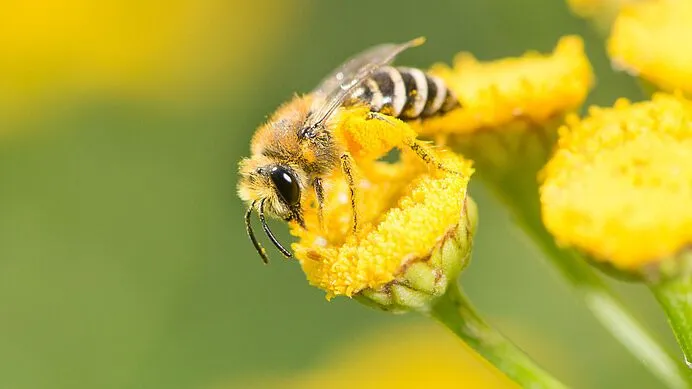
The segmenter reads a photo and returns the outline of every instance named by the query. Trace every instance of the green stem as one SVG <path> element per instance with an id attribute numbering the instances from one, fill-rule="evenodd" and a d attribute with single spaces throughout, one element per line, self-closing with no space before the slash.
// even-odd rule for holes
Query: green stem
<path id="1" fill-rule="evenodd" d="M 692 375 L 692 276 L 684 276 L 667 280 L 651 286 L 651 289 L 666 313 L 667 318 L 684 356 L 687 367 Z"/>
<path id="2" fill-rule="evenodd" d="M 679 389 L 692 388 L 692 372 L 676 361 L 647 331 L 627 310 L 613 292 L 595 272 L 585 259 L 572 250 L 563 249 L 557 246 L 554 239 L 547 231 L 541 222 L 538 206 L 538 189 L 534 184 L 534 190 L 527 192 L 524 184 L 524 188 L 515 188 L 509 193 L 506 188 L 494 186 L 496 193 L 509 207 L 521 227 L 540 247 L 550 262 L 569 283 L 598 321 L 633 355 L 653 374 L 670 388 Z"/>
<path id="3" fill-rule="evenodd" d="M 491 327 L 481 319 L 456 283 L 451 283 L 448 288 L 447 293 L 438 299 L 429 314 L 433 318 L 442 323 L 506 375 L 523 387 L 539 389 L 548 388 L 565 388 L 565 386 L 539 367 L 523 352 L 497 331 Z"/>

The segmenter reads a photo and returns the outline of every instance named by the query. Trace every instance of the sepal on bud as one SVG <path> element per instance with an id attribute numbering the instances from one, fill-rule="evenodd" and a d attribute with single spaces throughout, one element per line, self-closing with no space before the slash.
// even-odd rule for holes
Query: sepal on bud
<path id="1" fill-rule="evenodd" d="M 354 297 L 365 304 L 387 311 L 398 313 L 410 311 L 427 312 L 436 299 L 445 294 L 450 283 L 455 283 L 462 270 L 467 266 L 470 261 L 473 241 L 477 225 L 477 208 L 475 203 L 470 197 L 466 197 L 462 217 L 458 224 L 450 229 L 433 248 L 430 255 L 420 258 L 414 258 L 404 264 L 400 275 L 394 280 L 377 288 L 364 289 Z"/>

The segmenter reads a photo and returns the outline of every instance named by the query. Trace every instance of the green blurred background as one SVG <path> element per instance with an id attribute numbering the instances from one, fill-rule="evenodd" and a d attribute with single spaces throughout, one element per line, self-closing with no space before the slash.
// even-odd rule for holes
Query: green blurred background
<path id="1" fill-rule="evenodd" d="M 249 137 L 267 115 L 297 92 L 306 92 L 345 58 L 373 44 L 426 35 L 428 43 L 401 56 L 399 63 L 425 67 L 436 61 L 449 61 L 456 52 L 467 49 L 483 60 L 519 54 L 529 49 L 551 51 L 561 34 L 582 34 L 599 81 L 589 103 L 609 104 L 618 96 L 638 97 L 633 81 L 611 72 L 600 37 L 557 0 L 355 1 L 224 1 L 220 0 L 122 1 L 5 1 L 0 4 L 0 388 L 168 388 L 251 387 L 250 381 L 295 374 L 316 365 L 335 347 L 377 331 L 424 319 L 414 315 L 394 316 L 375 311 L 343 298 L 327 303 L 321 291 L 308 286 L 298 265 L 272 252 L 273 264 L 264 267 L 246 237 L 242 217 L 244 208 L 235 194 L 237 161 L 248 152 Z M 489 319 L 558 376 L 578 388 L 655 388 L 660 386 L 640 365 L 603 331 L 481 185 L 474 183 L 472 190 L 482 214 L 473 263 L 461 279 L 470 296 Z M 635 286 L 617 285 L 642 319 L 667 342 L 671 342 L 664 322 L 648 295 Z M 275 225 L 283 240 L 288 239 L 285 226 Z"/>

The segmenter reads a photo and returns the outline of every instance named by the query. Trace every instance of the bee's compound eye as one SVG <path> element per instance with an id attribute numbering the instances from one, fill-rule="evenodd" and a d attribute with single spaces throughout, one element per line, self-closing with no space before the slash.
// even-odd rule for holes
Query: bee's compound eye
<path id="1" fill-rule="evenodd" d="M 297 178 L 295 176 L 292 171 L 282 166 L 274 166 L 270 172 L 270 177 L 279 194 L 288 205 L 295 205 L 299 203 L 300 199 L 300 189 Z"/>

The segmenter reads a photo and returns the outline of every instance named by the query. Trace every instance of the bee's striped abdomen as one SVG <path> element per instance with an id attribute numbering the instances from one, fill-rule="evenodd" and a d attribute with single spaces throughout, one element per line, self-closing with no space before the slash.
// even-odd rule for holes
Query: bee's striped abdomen
<path id="1" fill-rule="evenodd" d="M 382 67 L 371 77 L 361 84 L 351 95 L 350 103 L 364 103 L 370 106 L 371 111 L 379 112 L 406 120 L 424 118 L 447 112 L 459 106 L 459 102 L 440 78 L 427 74 L 417 68 L 397 67 Z"/>

